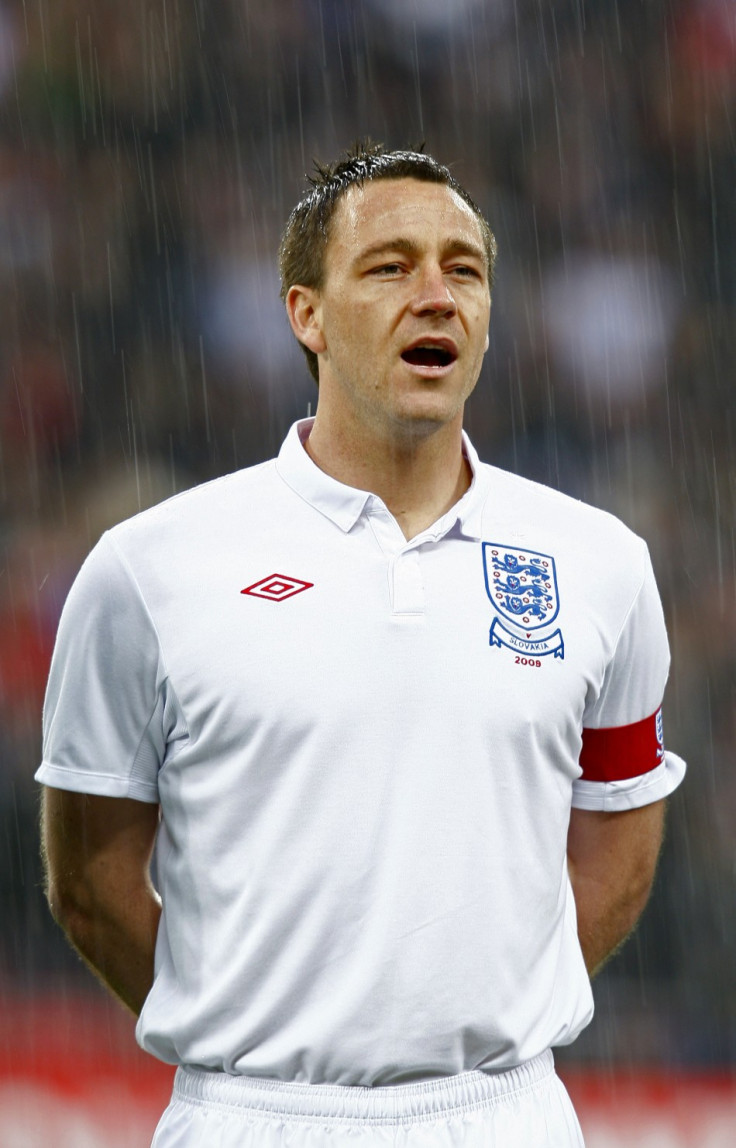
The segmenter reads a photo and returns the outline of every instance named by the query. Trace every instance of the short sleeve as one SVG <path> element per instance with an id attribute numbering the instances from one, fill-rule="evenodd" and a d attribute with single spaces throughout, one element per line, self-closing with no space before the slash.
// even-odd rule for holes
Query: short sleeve
<path id="1" fill-rule="evenodd" d="M 57 788 L 105 796 L 126 797 L 153 803 L 158 801 L 157 775 L 171 745 L 186 736 L 185 724 L 167 677 L 155 627 L 133 576 L 108 533 L 86 559 L 69 594 L 62 613 L 49 675 L 43 715 L 43 759 L 35 780 Z"/>
<path id="2" fill-rule="evenodd" d="M 675 754 L 665 749 L 665 725 L 662 715 L 661 704 L 669 668 L 669 648 L 661 603 L 648 553 L 642 542 L 644 555 L 642 580 L 619 633 L 612 656 L 606 668 L 601 689 L 586 708 L 583 723 L 582 777 L 573 783 L 573 806 L 582 809 L 612 811 L 638 807 L 664 798 L 680 784 L 686 769 L 685 763 Z"/>

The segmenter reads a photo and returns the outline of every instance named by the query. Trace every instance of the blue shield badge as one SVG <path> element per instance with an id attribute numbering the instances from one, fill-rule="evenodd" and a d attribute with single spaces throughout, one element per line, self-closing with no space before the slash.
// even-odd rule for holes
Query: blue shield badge
<path id="1" fill-rule="evenodd" d="M 537 551 L 484 541 L 482 548 L 486 589 L 491 603 L 501 618 L 513 625 L 514 629 L 510 631 L 499 619 L 495 619 L 490 631 L 490 645 L 506 646 L 526 655 L 538 657 L 552 652 L 557 657 L 564 658 L 564 646 L 560 630 L 545 637 L 535 632 L 548 628 L 559 614 L 559 598 L 554 557 Z"/>

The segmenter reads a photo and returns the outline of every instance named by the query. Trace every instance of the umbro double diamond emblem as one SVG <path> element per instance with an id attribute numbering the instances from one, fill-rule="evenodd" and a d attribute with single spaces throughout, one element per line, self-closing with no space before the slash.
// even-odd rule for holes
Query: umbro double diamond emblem
<path id="1" fill-rule="evenodd" d="M 254 596 L 276 602 L 281 602 L 302 592 L 312 587 L 313 583 L 274 573 L 241 590 L 242 594 Z"/>

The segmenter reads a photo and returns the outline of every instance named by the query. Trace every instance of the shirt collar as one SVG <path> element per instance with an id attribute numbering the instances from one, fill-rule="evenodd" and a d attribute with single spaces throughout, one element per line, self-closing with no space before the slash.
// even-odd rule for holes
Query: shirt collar
<path id="1" fill-rule="evenodd" d="M 341 483 L 320 469 L 310 457 L 304 447 L 314 421 L 310 418 L 293 423 L 276 459 L 276 468 L 281 478 L 301 497 L 346 533 L 352 529 L 366 508 L 377 497 L 370 492 L 351 487 Z M 473 473 L 471 485 L 460 500 L 425 532 L 430 536 L 439 537 L 448 533 L 454 528 L 464 537 L 479 541 L 481 534 L 481 521 L 483 508 L 488 492 L 488 481 L 475 450 L 467 435 L 462 432 L 463 450 Z"/>

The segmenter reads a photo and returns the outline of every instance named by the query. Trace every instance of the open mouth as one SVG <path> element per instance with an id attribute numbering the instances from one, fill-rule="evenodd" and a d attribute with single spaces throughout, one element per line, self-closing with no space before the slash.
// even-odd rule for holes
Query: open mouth
<path id="1" fill-rule="evenodd" d="M 427 344 L 413 347 L 403 352 L 401 358 L 409 364 L 422 367 L 446 367 L 455 361 L 458 355 L 447 349 L 439 346 Z"/>

